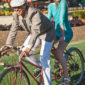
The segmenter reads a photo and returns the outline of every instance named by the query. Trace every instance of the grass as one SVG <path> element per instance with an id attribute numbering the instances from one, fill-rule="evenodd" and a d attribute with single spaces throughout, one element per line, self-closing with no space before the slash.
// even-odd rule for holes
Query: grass
<path id="1" fill-rule="evenodd" d="M 81 50 L 83 54 L 85 60 L 85 40 L 81 40 L 83 41 L 73 42 L 68 45 L 67 49 L 71 47 L 76 47 L 80 49 L 78 50 Z M 16 63 L 17 64 L 18 57 L 14 57 L 18 55 L 14 54 L 11 54 L 13 55 L 3 57 L 0 61 L 0 62 L 5 61 L 6 62 L 7 60 L 7 63 L 11 64 L 11 60 L 12 61 L 14 61 L 12 64 Z M 36 85 L 35 81 L 31 78 L 29 74 L 28 75 L 31 82 L 31 85 Z M 30 65 L 26 64 L 27 67 L 30 68 L 31 71 L 34 72 L 33 70 L 36 68 Z M 85 78 L 85 74 L 84 73 L 84 77 L 80 85 L 85 85 L 85 80 L 84 82 Z M 4 67 L 2 66 L 0 66 L 0 75 L 3 71 Z M 52 62 L 51 63 L 53 66 L 54 61 L 54 59 L 51 59 Z M 79 75 L 75 75 L 75 80 L 78 76 Z M 56 85 L 55 81 L 54 83 L 53 81 L 53 85 Z M 52 70 L 56 71 L 53 69 L 53 68 L 54 67 L 52 66 Z M 4 85 L 3 83 L 2 85 Z M 24 85 L 23 83 L 22 85 Z M 11 56 L 11 57 L 10 58 L 10 56 Z M 15 60 L 13 60 L 13 59 L 14 59 Z M 58 85 L 59 85 L 59 84 L 58 83 Z"/>

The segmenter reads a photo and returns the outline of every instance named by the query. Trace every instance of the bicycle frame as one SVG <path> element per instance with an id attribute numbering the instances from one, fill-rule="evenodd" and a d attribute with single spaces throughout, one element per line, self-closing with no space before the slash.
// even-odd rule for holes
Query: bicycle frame
<path id="1" fill-rule="evenodd" d="M 23 66 L 25 69 L 31 76 L 36 82 L 38 85 L 41 85 L 43 77 L 43 72 L 42 67 L 32 63 L 33 62 L 31 62 L 27 60 L 22 58 L 21 62 L 19 62 L 20 66 L 18 66 L 22 69 Z M 32 72 L 30 72 L 30 71 L 25 65 L 23 62 L 27 63 L 40 69 L 41 69 L 40 79 L 39 80 L 34 76 Z M 62 66 L 60 69 L 60 76 L 52 79 L 52 81 L 53 81 L 62 77 Z M 52 74 L 56 75 L 58 74 L 56 74 L 52 72 Z M 33 55 L 39 54 L 40 53 L 37 53 Z"/>
<path id="2" fill-rule="evenodd" d="M 23 58 L 21 62 L 21 66 L 23 66 L 32 77 L 37 83 L 39 85 L 41 85 L 43 76 L 43 72 L 42 67 L 34 64 L 24 59 Z M 40 81 L 36 79 L 36 77 L 28 70 L 30 69 L 26 69 L 28 68 L 22 63 L 24 62 L 28 63 L 36 67 L 41 69 L 41 72 Z M 72 49 L 76 49 L 73 47 L 71 48 L 70 48 L 67 50 L 66 50 L 64 58 L 65 56 L 66 60 L 68 59 L 68 55 L 72 56 L 71 55 L 70 53 Z M 60 66 L 60 70 L 59 74 L 60 73 L 58 78 L 57 76 L 51 80 L 54 81 L 62 77 L 62 66 Z M 51 74 L 57 75 L 57 73 L 53 73 Z M 35 55 L 40 53 L 37 53 L 33 55 Z"/>
<path id="3" fill-rule="evenodd" d="M 43 72 L 41 66 L 36 65 L 24 59 L 22 59 L 22 61 L 20 62 L 20 66 L 19 66 L 21 68 L 24 67 L 26 71 L 31 75 L 32 78 L 37 82 L 38 85 L 40 85 L 42 81 L 42 78 L 43 78 Z M 40 76 L 40 80 L 37 80 L 36 77 L 32 74 L 32 72 L 31 73 L 29 69 L 25 65 L 23 62 L 25 62 L 31 64 L 33 66 L 37 67 L 37 68 L 41 69 L 41 76 Z M 22 62 L 22 61 L 24 61 Z"/>
<path id="4" fill-rule="evenodd" d="M 7 67 L 3 73 L 2 73 L 0 81 L 1 80 L 2 82 L 2 77 L 3 79 L 5 75 L 4 74 L 8 73 L 6 72 L 10 70 L 11 72 L 11 68 L 12 69 L 16 72 L 18 68 L 18 72 L 20 73 L 19 79 L 20 77 L 19 85 L 21 85 L 22 71 L 25 72 L 22 68 L 24 68 L 35 81 L 38 85 L 41 85 L 43 77 L 43 72 L 42 67 L 37 65 L 37 64 L 32 63 L 32 62 L 27 60 L 23 58 L 22 58 L 18 65 L 16 64 L 11 63 L 13 64 L 7 64 L 4 62 L 0 63 L 2 65 Z M 83 56 L 81 52 L 78 48 L 72 47 L 70 48 L 64 52 L 65 56 L 63 56 L 67 59 L 65 60 L 68 60 L 68 63 L 70 67 L 70 71 L 73 71 L 74 72 L 75 70 L 75 74 L 77 70 L 74 69 L 76 64 L 77 65 L 78 65 L 79 67 L 80 65 L 80 62 L 79 64 L 79 65 L 77 64 L 77 60 L 76 62 L 73 62 L 75 60 L 73 58 L 74 56 L 77 57 L 78 57 L 79 61 L 81 60 L 81 65 L 81 67 L 80 68 L 76 67 L 78 70 L 81 70 L 81 72 L 79 76 L 80 77 L 75 80 L 77 81 L 72 80 L 72 84 L 77 84 L 75 85 L 80 84 L 81 80 L 83 79 L 84 69 L 84 60 Z M 35 77 L 35 76 L 30 70 L 30 68 L 26 68 L 28 67 L 23 63 L 25 62 L 40 69 L 41 69 L 41 75 L 39 77 L 41 78 L 37 79 L 37 77 Z M 57 82 L 56 80 L 62 77 L 62 67 L 60 64 L 57 70 L 55 70 L 53 69 L 54 72 L 52 72 L 53 76 L 52 81 L 56 81 Z M 17 76 L 15 75 L 13 83 L 13 85 L 17 84 L 16 83 Z M 13 49 L 18 51 L 20 50 L 16 47 L 10 47 Z M 75 78 L 75 76 L 71 75 L 70 75 L 74 80 Z M 32 55 L 36 55 L 40 53 L 38 52 L 34 54 Z M 75 56 L 75 55 L 75 51 L 76 52 L 78 56 L 77 56 Z M 69 63 L 70 60 L 73 60 L 71 61 L 74 63 Z M 29 78 L 26 80 L 29 81 Z M 56 64 L 54 67 L 56 68 Z M 53 57 L 54 59 L 55 54 Z M 12 60 L 16 61 L 13 59 L 12 59 Z M 26 73 L 25 74 L 27 77 Z M 30 54 L 29 56 L 31 56 Z M 72 65 L 72 69 L 71 67 Z M 29 83 L 30 85 L 30 82 Z"/>
<path id="5" fill-rule="evenodd" d="M 38 85 L 41 85 L 43 78 L 43 72 L 42 67 L 35 64 L 27 60 L 22 58 L 18 65 L 8 65 L 8 68 L 14 67 L 16 71 L 16 67 L 19 67 L 20 69 L 20 73 L 22 70 L 23 67 L 31 76 L 36 82 Z M 40 78 L 38 80 L 34 75 L 30 70 L 30 68 L 27 68 L 27 67 L 23 62 L 27 63 L 31 65 L 40 69 L 41 71 Z M 60 69 L 59 76 L 56 76 L 56 77 L 51 80 L 54 81 L 57 79 L 58 79 L 62 77 L 62 66 Z M 12 49 L 19 51 L 20 50 L 14 47 Z M 35 52 L 37 53 L 31 55 L 36 55 L 40 53 L 41 52 Z M 57 75 L 57 73 L 53 72 L 55 73 L 52 72 L 52 74 Z M 21 79 L 21 72 L 20 74 L 20 81 Z M 16 79 L 16 77 L 15 79 L 14 81 L 17 82 L 15 81 Z M 31 56 L 30 54 L 29 56 Z"/>

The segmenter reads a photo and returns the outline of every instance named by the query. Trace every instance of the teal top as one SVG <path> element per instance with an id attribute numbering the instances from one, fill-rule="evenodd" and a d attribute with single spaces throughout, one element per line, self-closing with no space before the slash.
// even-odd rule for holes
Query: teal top
<path id="1" fill-rule="evenodd" d="M 54 18 L 55 22 L 56 36 L 60 38 L 61 36 L 61 28 L 60 27 L 61 25 L 64 26 L 65 41 L 68 43 L 70 42 L 73 36 L 73 32 L 70 24 L 68 20 L 68 15 L 67 8 L 67 4 L 65 0 L 61 0 L 59 4 L 58 3 L 58 7 L 56 7 L 55 3 L 50 3 L 48 6 L 48 17 L 51 21 L 52 16 Z"/>

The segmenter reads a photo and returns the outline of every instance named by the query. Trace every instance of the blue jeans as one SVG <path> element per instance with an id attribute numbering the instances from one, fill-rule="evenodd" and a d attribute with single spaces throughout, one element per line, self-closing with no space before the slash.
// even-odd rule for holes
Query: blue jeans
<path id="1" fill-rule="evenodd" d="M 53 40 L 52 42 L 49 42 L 42 40 L 41 41 L 42 45 L 41 43 L 40 57 L 41 65 L 43 69 L 43 73 L 44 81 L 44 85 L 51 85 L 52 75 L 50 63 L 50 52 L 53 44 Z"/>

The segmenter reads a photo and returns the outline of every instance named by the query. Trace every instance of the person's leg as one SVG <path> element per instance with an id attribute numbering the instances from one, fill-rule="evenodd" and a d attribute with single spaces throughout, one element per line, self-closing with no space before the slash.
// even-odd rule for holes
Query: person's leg
<path id="1" fill-rule="evenodd" d="M 66 48 L 68 44 L 69 43 L 67 43 L 64 41 L 60 41 L 57 48 L 56 52 L 56 56 L 59 61 L 62 65 L 64 72 L 64 77 L 67 78 L 68 76 L 68 72 L 67 68 L 66 61 L 65 57 L 63 55 L 64 51 Z"/>
<path id="2" fill-rule="evenodd" d="M 41 65 L 43 70 L 44 84 L 45 85 L 51 85 L 51 76 L 52 76 L 50 62 L 50 53 L 53 43 L 54 42 L 47 42 L 43 40 L 42 40 L 41 44 L 40 57 Z"/>

